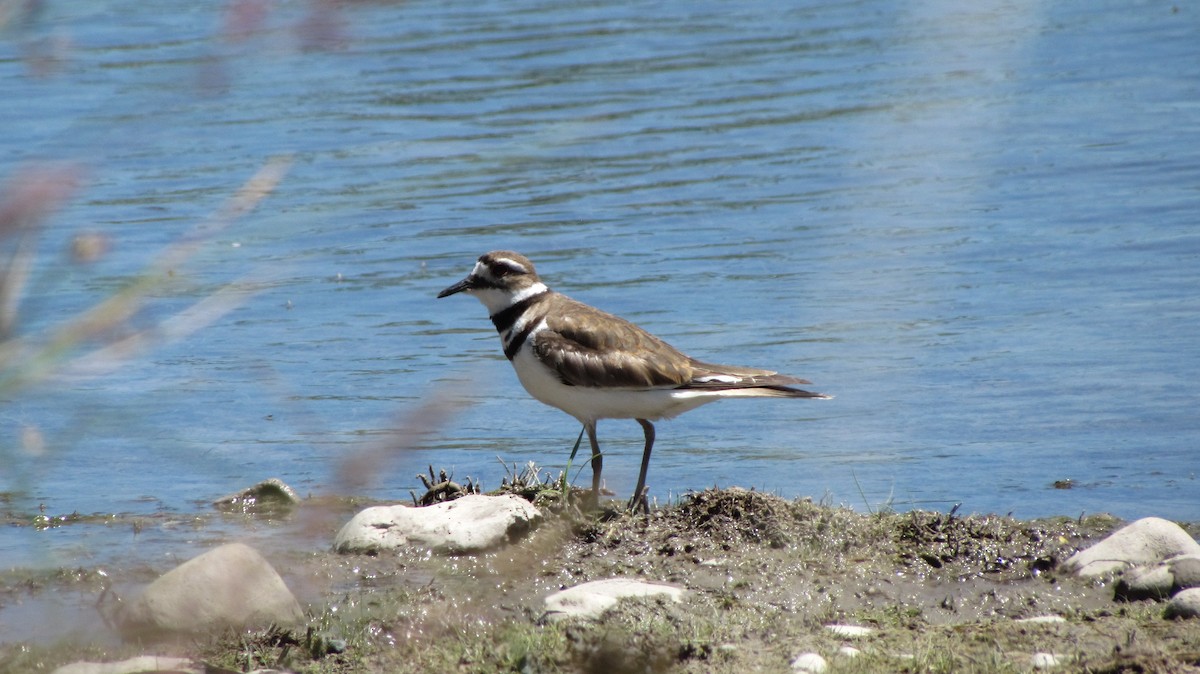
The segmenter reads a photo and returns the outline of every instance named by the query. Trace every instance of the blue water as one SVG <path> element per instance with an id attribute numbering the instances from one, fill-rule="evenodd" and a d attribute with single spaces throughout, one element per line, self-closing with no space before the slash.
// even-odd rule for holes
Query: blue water
<path id="1" fill-rule="evenodd" d="M 498 487 L 506 461 L 561 469 L 579 428 L 572 419 L 527 397 L 512 374 L 482 307 L 469 298 L 433 299 L 487 250 L 512 247 L 529 255 L 552 287 L 635 321 L 703 360 L 773 368 L 810 379 L 834 401 L 738 401 L 713 405 L 661 424 L 649 485 L 659 501 L 714 485 L 738 485 L 868 509 L 949 508 L 1029 517 L 1096 512 L 1200 521 L 1200 227 L 1200 17 L 1192 6 L 1081 0 L 1053 3 L 955 2 L 723 3 L 430 2 L 270 5 L 262 23 L 240 38 L 220 5 L 113 1 L 45 4 L 5 26 L 0 44 L 0 180 L 11 187 L 34 168 L 80 176 L 73 195 L 45 219 L 15 327 L 27 349 L 3 365 L 14 373 L 69 320 L 150 269 L 178 241 L 199 240 L 198 250 L 158 278 L 135 316 L 57 360 L 42 381 L 1 392 L 0 487 L 8 513 L 201 513 L 218 496 L 275 475 L 305 493 L 404 499 L 429 463 Z M 11 527 L 0 536 L 0 567 L 27 562 L 32 541 L 85 557 L 108 540 L 105 528 L 77 526 L 42 533 Z M 642 435 L 631 420 L 600 423 L 607 486 L 625 497 L 635 481 Z M 213 216 L 263 165 L 280 156 L 290 161 L 281 182 L 255 209 L 218 228 Z M 152 344 L 121 359 L 71 360 L 138 330 L 151 330 Z M 99 234 L 110 246 L 97 262 L 73 263 L 63 252 L 78 233 Z M 234 299 L 163 339 L 202 300 L 231 285 Z M 373 471 L 346 476 L 346 458 L 371 452 Z M 7 265 L 16 239 L 0 240 Z"/>

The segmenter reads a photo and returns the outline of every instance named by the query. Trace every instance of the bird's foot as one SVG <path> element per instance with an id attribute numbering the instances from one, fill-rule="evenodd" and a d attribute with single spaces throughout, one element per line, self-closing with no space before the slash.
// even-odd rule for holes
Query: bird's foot
<path id="1" fill-rule="evenodd" d="M 634 494 L 631 498 L 627 506 L 628 511 L 633 512 L 640 510 L 644 514 L 649 515 L 649 507 L 647 497 L 648 488 L 644 488 L 639 492 Z"/>

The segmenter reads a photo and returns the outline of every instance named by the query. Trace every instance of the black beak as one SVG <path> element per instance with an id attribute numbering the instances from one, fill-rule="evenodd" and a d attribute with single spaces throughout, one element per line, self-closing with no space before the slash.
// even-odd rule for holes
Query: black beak
<path id="1" fill-rule="evenodd" d="M 473 277 L 469 276 L 439 292 L 436 298 L 443 298 L 461 292 L 470 290 L 475 287 Z"/>

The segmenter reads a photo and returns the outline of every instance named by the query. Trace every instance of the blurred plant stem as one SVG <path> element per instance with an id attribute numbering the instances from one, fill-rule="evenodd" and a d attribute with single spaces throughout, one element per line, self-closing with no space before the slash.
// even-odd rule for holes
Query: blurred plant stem
<path id="1" fill-rule="evenodd" d="M 144 308 L 152 292 L 161 290 L 204 244 L 254 208 L 277 187 L 292 163 L 291 156 L 270 159 L 233 195 L 214 214 L 168 248 L 122 288 L 61 323 L 34 335 L 19 334 L 20 310 L 23 291 L 36 266 L 36 241 L 47 219 L 75 191 L 80 171 L 76 166 L 37 166 L 25 170 L 0 194 L 0 246 L 14 240 L 0 256 L 0 388 L 0 397 L 9 397 L 22 388 L 39 383 L 69 367 L 86 373 L 109 369 L 161 343 L 184 338 L 244 302 L 244 284 L 230 283 L 182 310 L 145 328 L 133 329 L 130 321 Z"/>

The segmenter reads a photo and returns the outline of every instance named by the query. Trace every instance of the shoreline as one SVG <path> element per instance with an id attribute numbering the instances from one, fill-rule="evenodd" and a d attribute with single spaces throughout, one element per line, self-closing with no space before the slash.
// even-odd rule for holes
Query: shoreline
<path id="1" fill-rule="evenodd" d="M 95 630 L 70 631 L 46 640 L 0 643 L 0 672 L 45 671 L 76 660 L 111 661 L 148 653 L 186 657 L 232 672 L 271 668 L 300 672 L 509 671 L 790 671 L 800 655 L 819 655 L 833 671 L 1027 671 L 1050 655 L 1055 671 L 1188 671 L 1200 653 L 1200 620 L 1164 620 L 1161 603 L 1114 601 L 1111 582 L 1076 577 L 1061 568 L 1067 557 L 1120 526 L 1120 521 L 1107 515 L 1020 520 L 999 516 L 914 511 L 860 514 L 852 510 L 735 488 L 692 493 L 643 517 L 611 512 L 597 516 L 550 515 L 523 540 L 476 555 L 432 555 L 418 548 L 375 554 L 341 554 L 330 551 L 331 532 L 363 503 L 350 499 L 307 502 L 283 517 L 234 516 L 247 530 L 274 533 L 278 547 L 264 546 L 263 554 L 281 573 L 307 614 L 301 625 L 200 635 L 179 641 L 139 644 L 120 641 L 97 612 Z M 15 606 L 69 593 L 82 605 L 106 589 L 126 597 L 154 576 L 147 564 L 124 574 L 98 569 L 7 570 L 0 578 L 0 619 Z M 678 603 L 657 598 L 626 600 L 596 621 L 545 622 L 543 601 L 549 594 L 579 583 L 613 577 L 642 579 L 681 587 L 686 596 Z M 289 540 L 311 542 L 292 547 L 277 535 L 279 527 L 300 533 Z M 838 631 L 834 626 L 869 628 L 869 633 Z M 202 527 L 191 542 L 206 547 Z"/>

